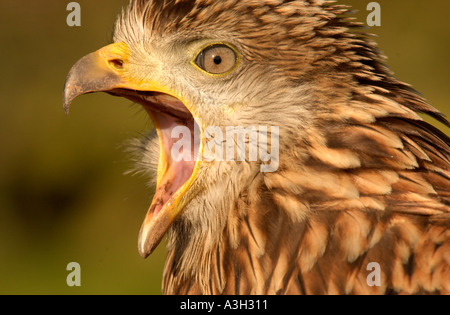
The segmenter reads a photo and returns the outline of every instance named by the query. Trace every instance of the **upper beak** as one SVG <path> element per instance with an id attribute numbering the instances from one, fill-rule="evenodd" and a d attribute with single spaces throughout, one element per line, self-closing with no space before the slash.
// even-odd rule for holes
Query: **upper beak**
<path id="1" fill-rule="evenodd" d="M 128 61 L 129 52 L 127 44 L 119 43 L 107 46 L 80 59 L 72 68 L 66 80 L 63 97 L 64 101 L 64 110 L 68 113 L 72 102 L 77 97 L 84 94 L 98 92 L 106 92 L 121 88 L 126 88 L 135 89 L 135 86 L 124 76 L 125 66 Z"/>
<path id="2" fill-rule="evenodd" d="M 64 92 L 64 108 L 68 114 L 70 106 L 74 99 L 79 96 L 84 94 L 98 92 L 109 92 L 118 96 L 122 93 L 116 91 L 147 91 L 165 93 L 177 97 L 166 89 L 154 82 L 140 80 L 132 77 L 127 68 L 129 57 L 129 49 L 127 45 L 123 43 L 114 43 L 84 57 L 75 64 L 68 75 L 65 85 Z M 180 192 L 176 193 L 160 213 L 155 217 L 150 210 L 145 219 L 139 237 L 139 252 L 144 258 L 148 257 L 161 241 L 169 227 L 177 216 L 183 206 L 182 198 L 182 194 L 191 183 L 187 183 Z"/>

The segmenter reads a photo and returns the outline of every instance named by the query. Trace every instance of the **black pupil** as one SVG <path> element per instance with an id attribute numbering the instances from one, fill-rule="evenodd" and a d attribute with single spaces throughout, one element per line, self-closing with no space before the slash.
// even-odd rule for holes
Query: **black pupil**
<path id="1" fill-rule="evenodd" d="M 222 58 L 219 56 L 215 56 L 214 58 L 214 62 L 216 65 L 220 65 L 222 62 Z"/>

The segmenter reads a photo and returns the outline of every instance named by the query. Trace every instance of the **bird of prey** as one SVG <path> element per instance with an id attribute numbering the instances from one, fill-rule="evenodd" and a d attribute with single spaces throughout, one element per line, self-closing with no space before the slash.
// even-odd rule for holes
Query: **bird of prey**
<path id="1" fill-rule="evenodd" d="M 125 98 L 141 105 L 153 121 L 156 131 L 136 143 L 140 157 L 138 167 L 147 172 L 156 172 L 155 194 L 139 236 L 139 253 L 147 258 L 165 236 L 168 253 L 163 278 L 163 294 L 450 294 L 450 140 L 448 136 L 422 119 L 419 114 L 426 114 L 448 125 L 447 119 L 408 85 L 398 80 L 385 65 L 385 58 L 371 38 L 351 16 L 349 7 L 324 0 L 132 0 L 116 21 L 113 43 L 83 58 L 74 65 L 66 81 L 64 103 L 66 111 L 77 96 L 88 93 L 104 92 Z M 232 156 L 220 157 L 221 150 L 235 149 Z M 229 130 L 245 131 L 241 142 L 238 131 L 228 137 Z M 248 158 L 256 146 L 257 158 Z"/>

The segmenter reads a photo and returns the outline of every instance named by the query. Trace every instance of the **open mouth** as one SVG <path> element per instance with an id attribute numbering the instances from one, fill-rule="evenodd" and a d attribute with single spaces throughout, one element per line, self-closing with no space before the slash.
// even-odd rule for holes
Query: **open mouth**
<path id="1" fill-rule="evenodd" d="M 158 167 L 157 186 L 151 206 L 143 223 L 139 237 L 139 253 L 145 258 L 149 256 L 161 241 L 168 229 L 192 197 L 195 189 L 200 189 L 200 185 L 194 184 L 198 167 L 197 158 L 200 152 L 201 141 L 202 135 L 188 106 L 179 99 L 173 96 L 169 89 L 150 79 L 143 81 L 133 77 L 127 67 L 130 53 L 128 45 L 124 43 L 114 43 L 88 55 L 80 59 L 71 69 L 66 80 L 63 97 L 65 111 L 68 113 L 72 102 L 77 97 L 81 95 L 98 92 L 104 92 L 117 96 L 121 96 L 141 105 L 147 112 L 155 125 L 159 138 L 160 146 L 160 153 Z"/>
<path id="2" fill-rule="evenodd" d="M 110 94 L 123 97 L 141 105 L 146 111 L 152 120 L 158 134 L 160 145 L 160 154 L 158 166 L 158 177 L 156 191 L 148 214 L 152 219 L 156 218 L 163 208 L 179 196 L 185 192 L 187 184 L 193 175 L 199 150 L 200 138 L 195 136 L 199 133 L 193 116 L 183 103 L 175 97 L 163 93 L 131 90 L 123 89 L 117 89 L 107 92 Z"/>

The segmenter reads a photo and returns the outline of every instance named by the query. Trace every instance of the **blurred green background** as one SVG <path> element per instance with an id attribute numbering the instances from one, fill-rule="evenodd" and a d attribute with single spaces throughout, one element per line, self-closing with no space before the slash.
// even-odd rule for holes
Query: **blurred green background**
<path id="1" fill-rule="evenodd" d="M 74 63 L 82 56 L 110 43 L 115 16 L 128 1 L 116 0 L 78 1 L 82 9 L 82 26 L 70 28 L 66 23 L 68 1 L 0 0 L 0 13 L 0 159 L 0 294 L 160 294 L 165 250 L 163 245 L 147 260 L 141 259 L 137 252 L 137 236 L 153 192 L 147 187 L 145 177 L 123 175 L 132 165 L 123 148 L 124 142 L 151 129 L 151 123 L 140 108 L 125 100 L 102 94 L 85 96 L 75 101 L 70 116 L 65 116 L 62 107 L 62 91 L 66 75 Z M 377 34 L 380 47 L 389 57 L 388 64 L 399 79 L 409 83 L 420 92 L 437 108 L 450 116 L 449 64 L 450 38 L 450 0 L 379 0 L 382 7 L 382 26 L 370 28 L 370 32 Z M 66 285 L 67 264 L 74 261 L 81 264 L 81 287 L 71 288 Z M 359 10 L 357 17 L 364 22 L 367 15 L 366 6 L 370 1 L 344 0 Z M 448 133 L 449 129 L 438 126 Z"/>

